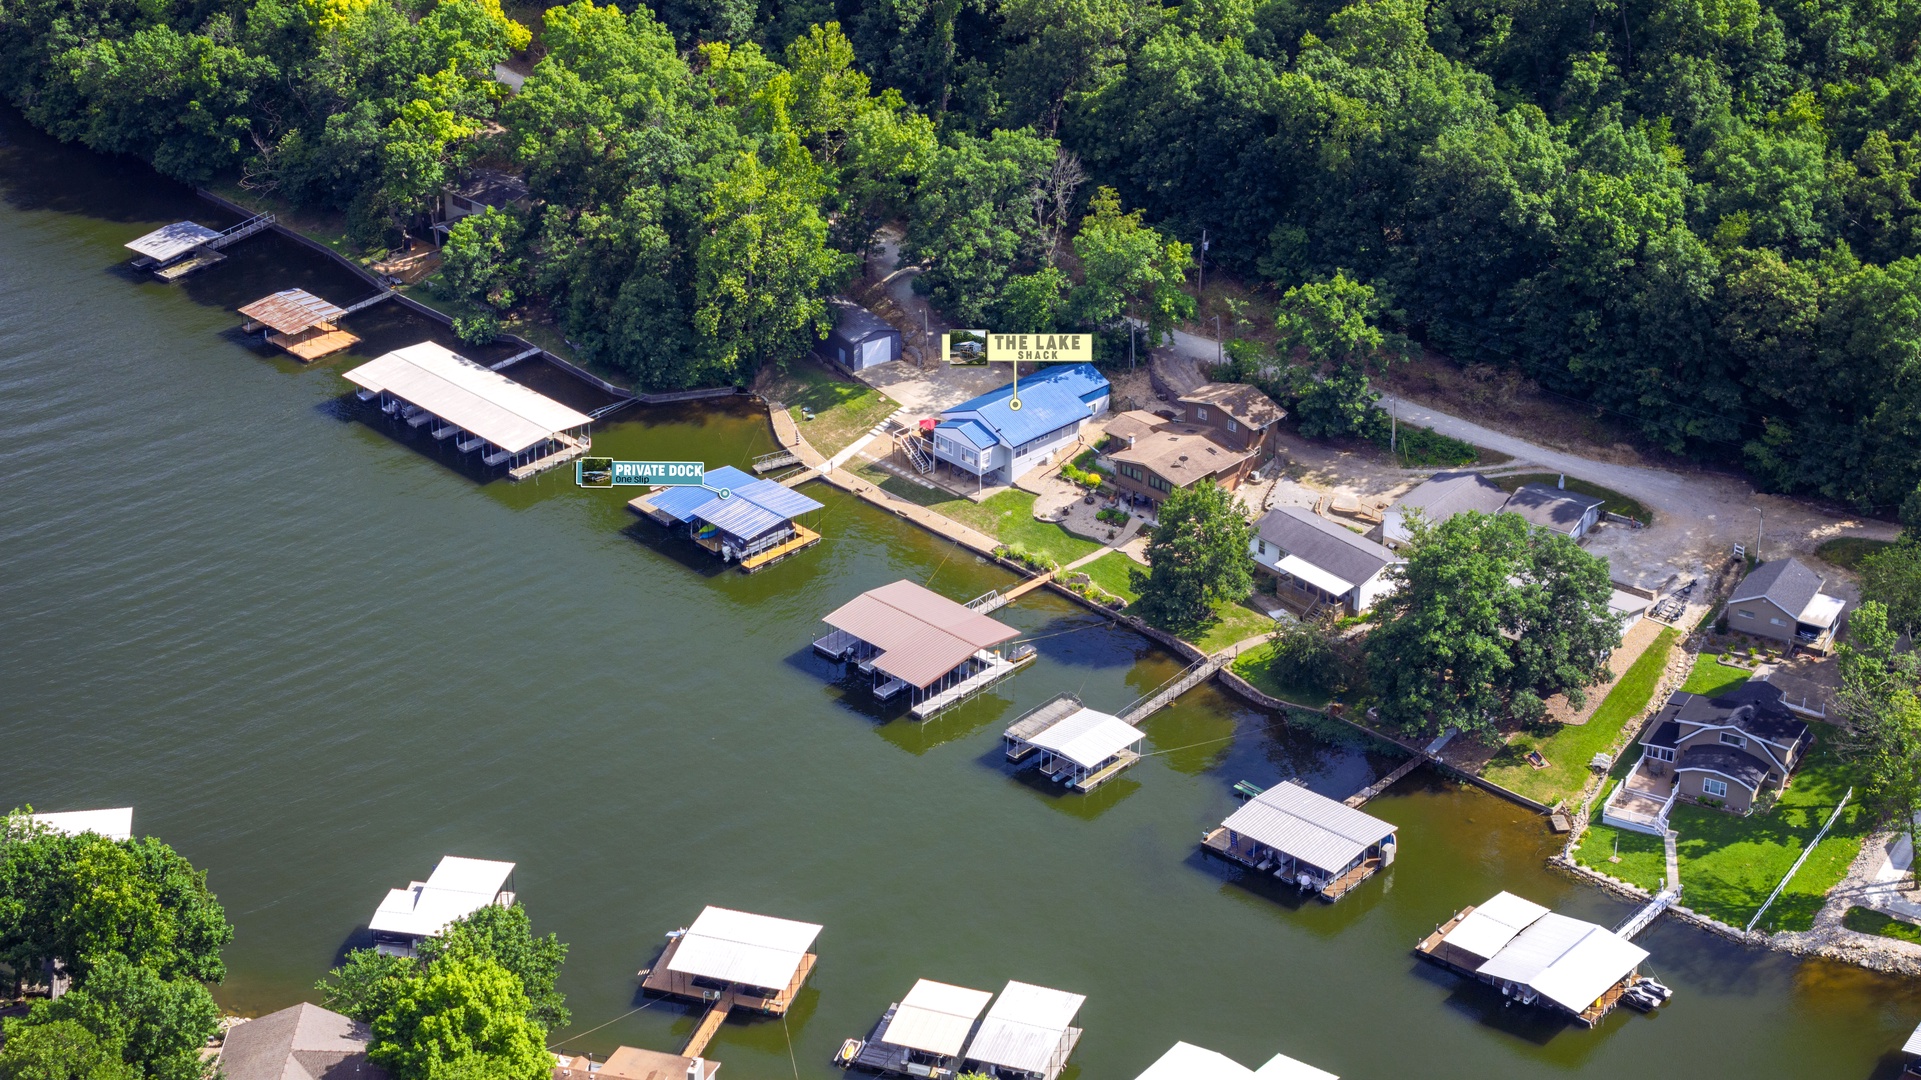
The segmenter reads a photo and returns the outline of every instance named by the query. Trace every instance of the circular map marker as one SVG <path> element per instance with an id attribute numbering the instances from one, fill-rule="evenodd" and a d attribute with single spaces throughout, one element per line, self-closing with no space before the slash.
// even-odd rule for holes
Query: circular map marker
<path id="1" fill-rule="evenodd" d="M 727 488 L 722 488 L 717 490 L 717 497 L 722 500 L 725 500 L 731 497 L 731 490 Z"/>
<path id="2" fill-rule="evenodd" d="M 1019 398 L 1016 396 L 1009 399 L 1008 408 L 1012 411 L 1018 412 L 1022 408 L 1022 404 Z"/>

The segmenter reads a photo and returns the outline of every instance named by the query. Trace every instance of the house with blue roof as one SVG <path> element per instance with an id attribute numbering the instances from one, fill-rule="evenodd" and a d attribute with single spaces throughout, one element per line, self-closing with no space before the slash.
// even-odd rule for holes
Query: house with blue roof
<path id="1" fill-rule="evenodd" d="M 1014 382 L 945 411 L 932 433 L 935 459 L 977 477 L 977 483 L 1010 484 L 1029 469 L 1052 462 L 1058 452 L 1077 438 L 1083 424 L 1106 413 L 1112 392 L 1108 380 L 1089 363 L 1049 365 L 1018 381 L 1020 408 L 1013 408 Z"/>
<path id="2" fill-rule="evenodd" d="M 684 527 L 692 541 L 728 562 L 738 562 L 742 570 L 750 573 L 817 543 L 822 537 L 795 519 L 824 505 L 773 480 L 758 478 L 728 465 L 705 471 L 704 486 L 668 486 L 630 501 L 629 508 L 671 529 Z"/>

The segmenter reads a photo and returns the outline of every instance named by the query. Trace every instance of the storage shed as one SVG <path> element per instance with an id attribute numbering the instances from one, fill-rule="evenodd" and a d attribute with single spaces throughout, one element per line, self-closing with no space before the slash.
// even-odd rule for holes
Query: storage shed
<path id="1" fill-rule="evenodd" d="M 901 358 L 902 336 L 899 331 L 869 310 L 849 300 L 835 297 L 828 302 L 836 324 L 817 348 L 818 352 L 841 368 L 850 372 L 861 371 Z"/>
<path id="2" fill-rule="evenodd" d="M 1275 785 L 1256 795 L 1203 837 L 1203 848 L 1255 870 L 1291 882 L 1332 902 L 1395 860 L 1396 826 L 1291 782 Z"/>

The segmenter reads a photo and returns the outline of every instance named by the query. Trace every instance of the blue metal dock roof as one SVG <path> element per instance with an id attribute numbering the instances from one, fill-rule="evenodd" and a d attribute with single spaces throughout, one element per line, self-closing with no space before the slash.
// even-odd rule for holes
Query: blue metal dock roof
<path id="1" fill-rule="evenodd" d="M 722 466 L 704 472 L 705 487 L 686 486 L 669 488 L 652 496 L 651 503 L 654 508 L 684 522 L 692 520 L 694 511 L 715 498 L 715 492 L 707 488 L 726 488 L 733 492 L 752 484 L 772 481 L 759 481 L 750 474 L 731 466 Z"/>

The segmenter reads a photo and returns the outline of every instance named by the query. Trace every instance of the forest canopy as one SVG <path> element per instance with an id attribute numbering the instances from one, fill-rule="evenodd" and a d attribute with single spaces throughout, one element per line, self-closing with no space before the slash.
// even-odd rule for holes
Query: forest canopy
<path id="1" fill-rule="evenodd" d="M 581 0 L 542 12 L 478 0 L 8 0 L 0 5 L 0 88 L 36 125 L 102 151 L 135 154 L 183 181 L 229 176 L 295 204 L 336 209 L 370 248 L 413 228 L 443 183 L 482 163 L 526 176 L 530 208 L 459 225 L 449 240 L 449 287 L 496 309 L 539 303 L 586 352 L 657 388 L 736 381 L 802 354 L 829 324 L 825 299 L 871 258 L 878 228 L 898 221 L 921 287 L 956 320 L 1113 330 L 1127 316 L 1158 328 L 1189 314 L 1178 285 L 1206 229 L 1209 265 L 1281 292 L 1339 278 L 1372 288 L 1394 331 L 1461 362 L 1511 366 L 1553 391 L 1617 414 L 1655 446 L 1747 467 L 1764 486 L 1892 510 L 1921 483 L 1921 103 L 1921 8 L 1902 3 L 1649 0 L 1187 0 L 667 0 L 621 8 Z M 496 81 L 494 66 L 516 55 L 537 61 L 518 94 Z"/>

